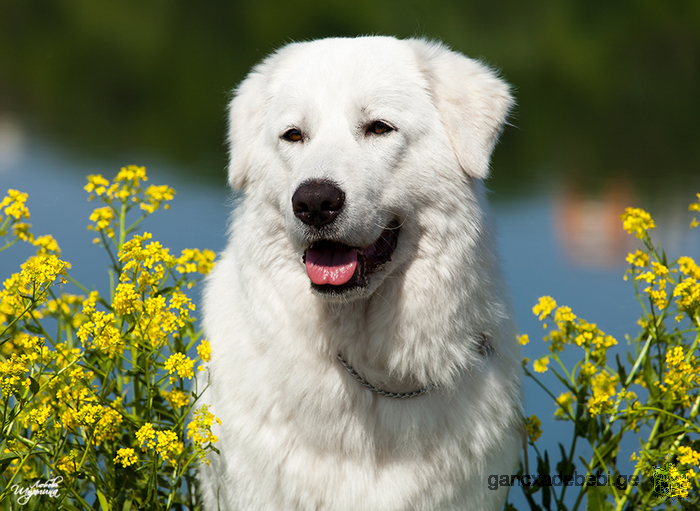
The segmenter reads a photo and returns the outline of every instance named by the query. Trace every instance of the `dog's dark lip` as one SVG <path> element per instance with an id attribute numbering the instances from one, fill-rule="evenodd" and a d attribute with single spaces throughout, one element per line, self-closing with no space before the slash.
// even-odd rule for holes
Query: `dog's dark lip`
<path id="1" fill-rule="evenodd" d="M 322 284 L 311 283 L 312 289 L 324 294 L 340 294 L 358 288 L 366 287 L 369 282 L 369 275 L 381 268 L 386 263 L 390 261 L 398 242 L 399 230 L 399 222 L 393 219 L 382 232 L 375 242 L 363 248 L 352 247 L 329 240 L 322 240 L 315 242 L 307 248 L 326 248 L 331 249 L 335 246 L 341 246 L 349 249 L 353 248 L 357 250 L 358 263 L 351 279 L 342 285 Z M 306 250 L 303 256 L 303 262 L 306 262 Z"/>

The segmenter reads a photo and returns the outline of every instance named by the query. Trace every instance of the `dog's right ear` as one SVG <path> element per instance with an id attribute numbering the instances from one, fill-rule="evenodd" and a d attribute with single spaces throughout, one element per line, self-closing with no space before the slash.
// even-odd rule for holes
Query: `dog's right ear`
<path id="1" fill-rule="evenodd" d="M 235 91 L 228 108 L 228 134 L 229 156 L 228 174 L 229 184 L 235 189 L 241 189 L 249 182 L 251 174 L 255 172 L 255 162 L 252 158 L 255 146 L 260 143 L 260 136 L 263 131 L 263 124 L 268 101 L 266 83 L 266 69 L 269 65 L 269 58 L 254 67 Z"/>

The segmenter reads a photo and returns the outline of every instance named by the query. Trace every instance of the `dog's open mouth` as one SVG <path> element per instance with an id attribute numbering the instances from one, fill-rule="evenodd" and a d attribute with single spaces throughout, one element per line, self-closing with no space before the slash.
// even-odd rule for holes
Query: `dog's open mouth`
<path id="1" fill-rule="evenodd" d="M 314 243 L 305 251 L 303 260 L 306 266 L 307 273 L 315 290 L 327 293 L 336 293 L 358 287 L 365 287 L 368 283 L 368 276 L 390 260 L 397 245 L 399 230 L 397 221 L 392 221 L 374 243 L 361 249 L 328 240 L 322 240 Z"/>

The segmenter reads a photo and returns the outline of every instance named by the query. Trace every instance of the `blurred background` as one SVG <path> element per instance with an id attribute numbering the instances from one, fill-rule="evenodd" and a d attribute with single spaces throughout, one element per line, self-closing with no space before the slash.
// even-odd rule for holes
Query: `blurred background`
<path id="1" fill-rule="evenodd" d="M 107 261 L 104 252 L 92 245 L 86 219 L 96 204 L 86 203 L 85 174 L 101 173 L 110 179 L 126 164 L 146 165 L 152 184 L 169 184 L 179 192 L 170 211 L 156 214 L 144 226 L 174 252 L 186 247 L 223 249 L 230 198 L 226 185 L 225 108 L 232 90 L 256 62 L 286 42 L 332 36 L 376 34 L 440 39 L 454 49 L 493 65 L 513 85 L 518 104 L 495 152 L 489 186 L 499 231 L 500 249 L 521 332 L 529 334 L 532 342 L 522 350 L 531 360 L 545 353 L 540 324 L 530 312 L 538 297 L 547 294 L 612 335 L 626 348 L 625 333 L 634 338 L 639 311 L 630 282 L 623 282 L 626 254 L 636 243 L 622 230 L 619 216 L 627 205 L 646 208 L 657 222 L 654 239 L 663 243 L 671 259 L 683 254 L 700 258 L 700 231 L 690 231 L 687 207 L 700 188 L 700 1 L 661 2 L 657 0 L 522 1 L 369 1 L 311 0 L 306 2 L 210 0 L 206 1 L 1 0 L 0 7 L 0 192 L 12 187 L 28 193 L 34 233 L 55 236 L 76 277 L 89 287 L 104 286 Z M 570 425 L 553 421 L 554 404 L 529 380 L 525 385 L 526 414 L 537 414 L 543 422 L 543 445 L 555 455 L 557 441 L 569 445 Z M 5 279 L 29 255 L 29 248 L 17 246 L 0 254 L 0 278 Z M 624 463 L 639 444 L 633 438 L 619 454 Z M 544 375 L 556 396 L 563 389 Z"/>

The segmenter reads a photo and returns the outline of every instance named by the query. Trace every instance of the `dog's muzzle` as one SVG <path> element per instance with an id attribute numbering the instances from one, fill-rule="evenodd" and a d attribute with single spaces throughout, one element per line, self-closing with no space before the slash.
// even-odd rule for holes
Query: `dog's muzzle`
<path id="1" fill-rule="evenodd" d="M 336 241 L 324 239 L 315 242 L 306 249 L 303 258 L 308 275 L 315 290 L 326 293 L 339 293 L 353 288 L 366 286 L 369 282 L 368 277 L 391 259 L 398 242 L 399 226 L 398 221 L 392 220 L 376 241 L 366 247 L 352 247 Z M 333 183 L 325 180 L 311 180 L 301 184 L 292 197 L 292 205 L 295 216 L 304 223 L 316 229 L 329 225 L 334 221 L 344 206 L 345 193 Z"/>

